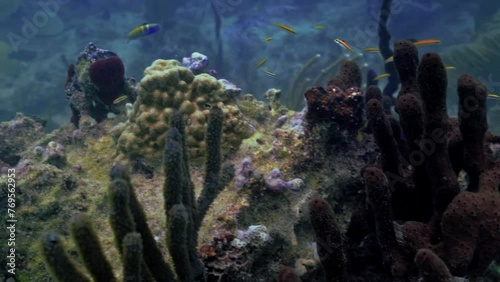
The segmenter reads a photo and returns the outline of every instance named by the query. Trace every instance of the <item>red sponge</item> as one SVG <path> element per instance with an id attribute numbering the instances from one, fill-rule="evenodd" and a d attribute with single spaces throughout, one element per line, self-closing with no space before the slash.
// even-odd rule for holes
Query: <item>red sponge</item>
<path id="1" fill-rule="evenodd" d="M 125 70 L 122 61 L 119 57 L 115 56 L 95 61 L 90 67 L 89 72 L 90 79 L 93 84 L 99 89 L 98 97 L 103 103 L 107 105 L 111 105 L 115 99 L 119 97 L 120 93 L 123 88 L 125 81 Z"/>

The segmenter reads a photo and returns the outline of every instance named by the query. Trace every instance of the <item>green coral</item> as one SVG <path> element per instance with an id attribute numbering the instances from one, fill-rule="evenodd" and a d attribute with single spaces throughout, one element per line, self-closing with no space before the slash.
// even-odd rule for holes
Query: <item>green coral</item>
<path id="1" fill-rule="evenodd" d="M 117 161 L 121 162 L 132 159 L 141 158 L 153 165 L 160 163 L 162 155 L 161 150 L 165 144 L 166 132 L 169 126 L 171 116 L 178 109 L 186 120 L 186 143 L 191 161 L 198 163 L 202 161 L 207 147 L 205 134 L 210 108 L 217 107 L 222 109 L 224 116 L 222 152 L 227 153 L 238 148 L 244 138 L 248 138 L 252 133 L 252 129 L 246 121 L 231 95 L 225 92 L 221 84 L 213 77 L 206 74 L 194 75 L 189 69 L 182 67 L 178 61 L 172 60 L 157 60 L 145 70 L 145 76 L 141 81 L 138 88 L 138 98 L 134 104 L 134 109 L 125 125 L 117 128 L 112 132 L 117 141 L 118 155 Z"/>

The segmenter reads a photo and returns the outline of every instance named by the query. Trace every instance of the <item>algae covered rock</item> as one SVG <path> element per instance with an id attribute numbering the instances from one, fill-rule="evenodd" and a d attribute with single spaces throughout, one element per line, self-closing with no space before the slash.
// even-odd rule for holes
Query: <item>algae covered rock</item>
<path id="1" fill-rule="evenodd" d="M 18 113 L 14 120 L 0 123 L 0 167 L 15 166 L 21 158 L 21 153 L 30 146 L 30 143 L 34 140 L 40 139 L 44 134 L 43 129 L 43 125 L 33 119 Z"/>
<path id="2" fill-rule="evenodd" d="M 203 159 L 206 150 L 205 135 L 210 108 L 215 107 L 222 109 L 224 115 L 222 152 L 226 154 L 238 148 L 243 139 L 250 137 L 253 132 L 252 128 L 244 118 L 234 100 L 232 93 L 224 90 L 223 85 L 213 77 L 207 74 L 194 75 L 190 70 L 184 67 L 177 60 L 156 60 L 150 67 L 146 68 L 144 77 L 138 87 L 138 96 L 128 121 L 112 132 L 118 144 L 118 161 L 142 159 L 153 165 L 160 163 L 162 155 L 161 151 L 164 146 L 166 133 L 172 113 L 179 109 L 186 121 L 186 141 L 190 158 L 195 164 Z"/>

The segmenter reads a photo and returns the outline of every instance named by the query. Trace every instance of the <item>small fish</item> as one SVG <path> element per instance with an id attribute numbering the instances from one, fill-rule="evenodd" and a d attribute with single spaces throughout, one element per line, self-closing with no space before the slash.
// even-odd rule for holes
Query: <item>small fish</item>
<path id="1" fill-rule="evenodd" d="M 457 68 L 453 66 L 446 66 L 445 69 L 448 70 L 454 70 Z"/>
<path id="2" fill-rule="evenodd" d="M 417 46 L 429 45 L 433 44 L 437 44 L 441 43 L 441 40 L 435 39 L 428 39 L 426 40 L 422 40 L 414 42 L 413 44 Z"/>
<path id="3" fill-rule="evenodd" d="M 268 75 L 272 77 L 276 76 L 276 74 L 272 72 L 264 70 L 261 71 Z"/>
<path id="4" fill-rule="evenodd" d="M 129 40 L 149 35 L 158 32 L 160 28 L 160 24 L 152 24 L 144 23 L 144 24 L 137 27 L 132 30 L 128 33 L 128 38 Z"/>
<path id="5" fill-rule="evenodd" d="M 256 66 L 256 68 L 258 68 L 264 65 L 267 61 L 267 60 L 266 58 L 262 58 L 258 63 Z"/>
<path id="6" fill-rule="evenodd" d="M 353 52 L 353 48 L 349 45 L 343 40 L 338 38 L 337 38 L 333 41 L 338 44 L 342 47 L 350 52 Z"/>
<path id="7" fill-rule="evenodd" d="M 286 25 L 278 23 L 275 23 L 274 25 L 284 30 L 293 34 L 296 34 L 296 31 L 292 28 Z"/>
<path id="8" fill-rule="evenodd" d="M 363 51 L 364 52 L 378 52 L 380 51 L 379 48 L 373 47 L 366 47 L 368 48 L 364 48 Z"/>
<path id="9" fill-rule="evenodd" d="M 266 42 L 268 42 L 272 40 L 272 37 L 267 37 L 263 40 Z"/>
<path id="10" fill-rule="evenodd" d="M 127 95 L 123 95 L 117 98 L 113 101 L 113 104 L 117 104 L 124 100 L 128 98 L 128 97 Z"/>
<path id="11" fill-rule="evenodd" d="M 374 80 L 378 80 L 383 78 L 387 78 L 391 76 L 390 75 L 389 73 L 383 73 L 385 74 L 381 74 L 377 76 L 374 78 L 372 79 Z"/>
<path id="12" fill-rule="evenodd" d="M 313 28 L 321 30 L 326 28 L 325 27 L 324 25 L 323 25 L 317 25 Z"/>
<path id="13" fill-rule="evenodd" d="M 491 98 L 493 98 L 500 99 L 500 95 L 491 93 L 486 97 Z"/>
<path id="14" fill-rule="evenodd" d="M 391 56 L 385 60 L 385 63 L 388 63 L 393 61 L 394 60 L 394 56 Z"/>

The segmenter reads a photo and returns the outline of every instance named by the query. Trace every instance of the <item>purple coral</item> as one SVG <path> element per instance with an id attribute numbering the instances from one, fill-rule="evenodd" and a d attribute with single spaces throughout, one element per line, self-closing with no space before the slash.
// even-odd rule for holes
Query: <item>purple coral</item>
<path id="1" fill-rule="evenodd" d="M 201 73 L 208 64 L 208 58 L 207 56 L 197 52 L 193 52 L 190 57 L 184 57 L 182 61 L 182 65 L 195 73 Z"/>
<path id="2" fill-rule="evenodd" d="M 260 246 L 264 244 L 268 241 L 270 240 L 270 235 L 268 233 L 267 228 L 263 225 L 250 225 L 246 231 L 240 230 L 237 231 L 237 240 L 241 240 L 240 244 L 244 245 L 248 244 L 256 246 Z"/>
<path id="3" fill-rule="evenodd" d="M 274 192 L 282 192 L 289 189 L 294 190 L 298 190 L 303 186 L 303 182 L 301 178 L 297 178 L 287 181 L 284 180 L 282 175 L 279 169 L 278 168 L 274 168 L 270 173 L 266 179 L 265 183 L 268 190 Z"/>
<path id="4" fill-rule="evenodd" d="M 242 162 L 239 168 L 237 169 L 236 174 L 234 180 L 234 188 L 238 191 L 242 189 L 248 182 L 250 177 L 253 175 L 254 171 L 252 160 L 248 157 L 246 157 Z"/>
<path id="5" fill-rule="evenodd" d="M 238 88 L 236 85 L 225 79 L 220 79 L 217 81 L 221 83 L 225 94 L 229 96 L 230 97 L 234 97 L 238 96 L 241 92 L 241 88 Z"/>

